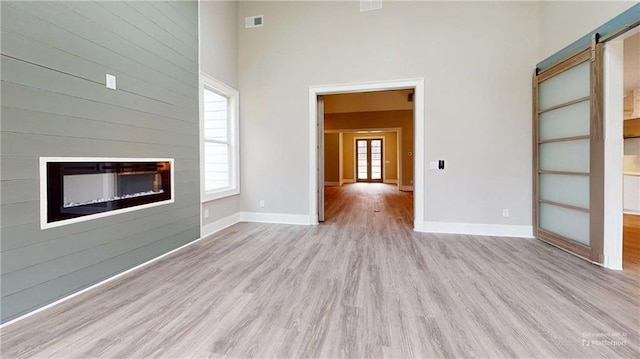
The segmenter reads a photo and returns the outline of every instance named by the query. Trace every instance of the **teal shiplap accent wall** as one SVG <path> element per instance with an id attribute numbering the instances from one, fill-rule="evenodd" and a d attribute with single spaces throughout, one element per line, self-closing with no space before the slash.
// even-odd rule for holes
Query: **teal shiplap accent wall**
<path id="1" fill-rule="evenodd" d="M 1 210 L 1 318 L 4 322 L 55 301 L 194 240 L 200 236 L 199 214 L 198 79 L 198 6 L 196 1 L 134 2 L 19 2 L 1 1 L 1 8 Z M 41 156 L 104 157 L 146 157 L 175 158 L 175 203 L 40 231 L 39 220 L 39 160 Z M 117 76 L 117 91 L 105 88 L 106 73 Z"/>

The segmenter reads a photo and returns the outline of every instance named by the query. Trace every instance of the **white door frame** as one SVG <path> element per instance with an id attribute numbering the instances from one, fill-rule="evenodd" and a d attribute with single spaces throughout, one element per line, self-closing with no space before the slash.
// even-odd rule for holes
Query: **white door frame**
<path id="1" fill-rule="evenodd" d="M 414 95 L 414 184 L 414 231 L 423 231 L 424 219 L 425 178 L 424 171 L 425 146 L 424 139 L 424 124 L 425 120 L 424 111 L 424 78 L 411 79 L 342 84 L 309 86 L 309 207 L 309 215 L 311 224 L 318 224 L 318 165 L 317 158 L 318 154 L 317 131 L 318 126 L 317 113 L 317 96 L 322 95 L 407 89 L 414 89 Z"/>

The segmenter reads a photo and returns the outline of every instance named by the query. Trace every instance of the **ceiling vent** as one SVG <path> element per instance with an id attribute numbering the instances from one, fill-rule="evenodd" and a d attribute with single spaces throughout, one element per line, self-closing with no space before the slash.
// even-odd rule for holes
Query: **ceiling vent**
<path id="1" fill-rule="evenodd" d="M 360 11 L 362 12 L 382 9 L 382 0 L 360 0 Z"/>
<path id="2" fill-rule="evenodd" d="M 255 16 L 245 17 L 245 28 L 249 28 L 260 27 L 264 25 L 263 15 L 257 15 L 259 16 Z"/>

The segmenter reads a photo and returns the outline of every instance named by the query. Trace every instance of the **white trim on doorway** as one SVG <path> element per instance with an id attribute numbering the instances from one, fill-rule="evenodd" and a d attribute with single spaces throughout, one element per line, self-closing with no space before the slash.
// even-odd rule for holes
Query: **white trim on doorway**
<path id="1" fill-rule="evenodd" d="M 414 89 L 414 212 L 414 231 L 423 231 L 424 219 L 424 195 L 425 191 L 424 172 L 425 145 L 424 140 L 425 135 L 424 130 L 425 115 L 424 106 L 424 78 L 369 82 L 359 83 L 337 84 L 310 86 L 309 92 L 309 215 L 312 224 L 318 224 L 318 183 L 317 178 L 318 162 L 317 157 L 318 145 L 317 96 L 322 95 L 406 89 Z"/>

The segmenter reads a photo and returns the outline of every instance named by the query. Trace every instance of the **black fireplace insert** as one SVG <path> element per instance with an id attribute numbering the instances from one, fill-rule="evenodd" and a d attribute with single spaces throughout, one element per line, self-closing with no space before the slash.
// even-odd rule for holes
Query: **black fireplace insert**
<path id="1" fill-rule="evenodd" d="M 47 162 L 47 222 L 49 223 L 131 207 L 169 200 L 172 196 L 171 185 L 171 162 L 166 161 L 158 162 Z"/>

